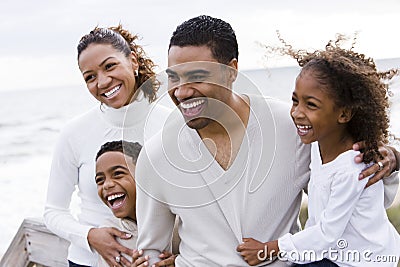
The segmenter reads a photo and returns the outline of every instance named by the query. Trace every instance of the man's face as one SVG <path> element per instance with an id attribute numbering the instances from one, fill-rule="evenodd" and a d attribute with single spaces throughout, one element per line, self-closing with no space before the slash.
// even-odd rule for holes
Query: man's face
<path id="1" fill-rule="evenodd" d="M 221 110 L 225 110 L 219 105 L 229 105 L 229 97 L 231 93 L 232 75 L 231 65 L 220 64 L 213 56 L 209 47 L 205 46 L 188 46 L 182 47 L 176 46 L 172 46 L 169 51 L 168 58 L 168 68 L 166 72 L 168 76 L 168 87 L 170 96 L 176 106 L 178 106 L 185 119 L 188 126 L 194 129 L 201 129 L 216 121 L 221 114 Z"/>

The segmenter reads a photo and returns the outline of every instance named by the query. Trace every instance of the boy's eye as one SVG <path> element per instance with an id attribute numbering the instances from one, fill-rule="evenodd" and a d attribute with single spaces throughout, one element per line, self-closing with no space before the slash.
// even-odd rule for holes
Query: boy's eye
<path id="1" fill-rule="evenodd" d="M 125 173 L 121 171 L 118 171 L 114 172 L 114 177 L 116 178 L 120 178 L 125 175 Z"/>
<path id="2" fill-rule="evenodd" d="M 104 177 L 100 176 L 99 176 L 95 178 L 95 181 L 97 185 L 102 185 L 104 182 Z"/>

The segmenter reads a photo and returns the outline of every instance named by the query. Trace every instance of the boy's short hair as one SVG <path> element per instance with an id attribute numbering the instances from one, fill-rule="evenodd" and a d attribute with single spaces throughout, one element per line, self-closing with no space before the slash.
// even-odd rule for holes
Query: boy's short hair
<path id="1" fill-rule="evenodd" d="M 134 164 L 136 164 L 137 160 L 138 157 L 142 147 L 138 142 L 132 142 L 120 140 L 118 141 L 111 141 L 106 143 L 102 145 L 96 156 L 96 161 L 103 154 L 107 152 L 120 152 L 132 158 Z"/>

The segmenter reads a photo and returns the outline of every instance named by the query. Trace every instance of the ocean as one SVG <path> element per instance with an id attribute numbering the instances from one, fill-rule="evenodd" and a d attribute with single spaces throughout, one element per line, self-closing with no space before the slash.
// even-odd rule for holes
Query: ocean
<path id="1" fill-rule="evenodd" d="M 0 210 L 0 257 L 4 254 L 12 240 L 24 218 L 42 216 L 53 149 L 61 128 L 68 120 L 98 104 L 88 92 L 83 84 L 74 88 L 51 88 L 30 90 L 8 91 L 2 91 L 0 110 L 0 186 L 1 190 L 0 199 L 2 206 Z M 261 93 L 290 102 L 295 78 L 299 70 L 296 66 L 266 69 L 248 70 L 240 72 L 246 77 L 257 85 Z M 391 131 L 400 137 L 400 82 L 398 78 L 394 85 L 391 112 Z M 400 67 L 400 58 L 377 61 L 378 67 L 384 69 L 391 67 Z M 75 195 L 71 208 L 76 214 L 78 203 Z M 400 146 L 396 145 L 399 150 Z"/>

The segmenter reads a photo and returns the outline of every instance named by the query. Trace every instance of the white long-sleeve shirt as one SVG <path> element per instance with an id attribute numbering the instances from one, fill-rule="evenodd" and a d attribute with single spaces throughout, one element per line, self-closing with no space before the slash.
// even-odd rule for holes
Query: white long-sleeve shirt
<path id="1" fill-rule="evenodd" d="M 98 197 L 95 179 L 95 156 L 103 143 L 110 141 L 121 140 L 136 141 L 143 144 L 144 140 L 162 128 L 170 110 L 159 105 L 151 105 L 141 92 L 135 102 L 116 110 L 106 106 L 101 107 L 97 106 L 86 113 L 74 119 L 65 126 L 61 133 L 54 152 L 49 180 L 44 216 L 46 226 L 53 232 L 71 242 L 68 253 L 68 259 L 79 264 L 93 266 L 97 265 L 97 255 L 90 247 L 87 240 L 88 231 L 92 228 L 101 226 L 107 218 L 113 216 L 111 212 Z M 70 207 L 71 197 L 77 186 L 80 200 L 80 212 L 76 218 L 71 214 Z"/>
<path id="2" fill-rule="evenodd" d="M 280 251 L 285 253 L 283 258 L 296 263 L 304 263 L 329 258 L 340 266 L 397 266 L 397 262 L 400 258 L 400 236 L 388 219 L 384 205 L 384 186 L 382 180 L 365 189 L 368 179 L 358 180 L 359 174 L 367 165 L 354 163 L 354 158 L 359 152 L 351 150 L 342 153 L 335 160 L 322 165 L 318 144 L 316 141 L 312 145 L 311 154 L 311 177 L 308 186 L 308 207 L 309 217 L 304 230 L 295 234 L 286 234 L 278 240 Z M 390 255 L 392 261 L 387 260 Z"/>
<path id="3" fill-rule="evenodd" d="M 179 111 L 173 112 L 170 124 L 146 143 L 139 157 L 136 168 L 137 195 L 138 249 L 144 249 L 146 255 L 150 256 L 151 264 L 157 260 L 158 254 L 168 246 L 174 224 L 175 214 L 179 215 L 181 221 L 178 229 L 181 239 L 180 254 L 176 259 L 176 266 L 249 266 L 235 249 L 245 237 L 253 238 L 264 242 L 277 239 L 288 232 L 293 233 L 298 231 L 298 216 L 303 190 L 307 185 L 309 178 L 310 146 L 301 143 L 289 114 L 290 106 L 280 101 L 259 96 L 250 96 L 250 115 L 244 138 L 236 158 L 228 170 L 224 170 L 214 159 L 195 130 L 189 129 L 185 124 Z M 393 184 L 388 186 L 388 202 L 392 202 L 397 190 L 398 180 L 387 178 Z M 287 266 L 284 262 L 276 260 L 270 266 Z M 259 265 L 270 264 L 264 262 Z"/>
<path id="4" fill-rule="evenodd" d="M 181 238 L 180 254 L 176 259 L 176 266 L 249 266 L 235 249 L 245 237 L 250 237 L 263 241 L 274 240 L 285 233 L 298 231 L 297 219 L 302 196 L 302 190 L 307 184 L 309 177 L 310 147 L 301 143 L 289 115 L 289 106 L 279 101 L 258 96 L 249 96 L 251 110 L 245 136 L 238 153 L 230 168 L 226 171 L 218 164 L 205 146 L 195 130 L 189 129 L 185 124 L 179 111 L 172 113 L 176 116 L 171 125 L 148 141 L 143 148 L 136 165 L 138 240 L 138 249 L 144 249 L 146 255 L 150 255 L 151 260 L 156 260 L 160 251 L 164 250 L 169 244 L 176 214 L 180 216 L 179 234 Z M 286 266 L 283 262 L 276 261 L 270 266 Z"/>

